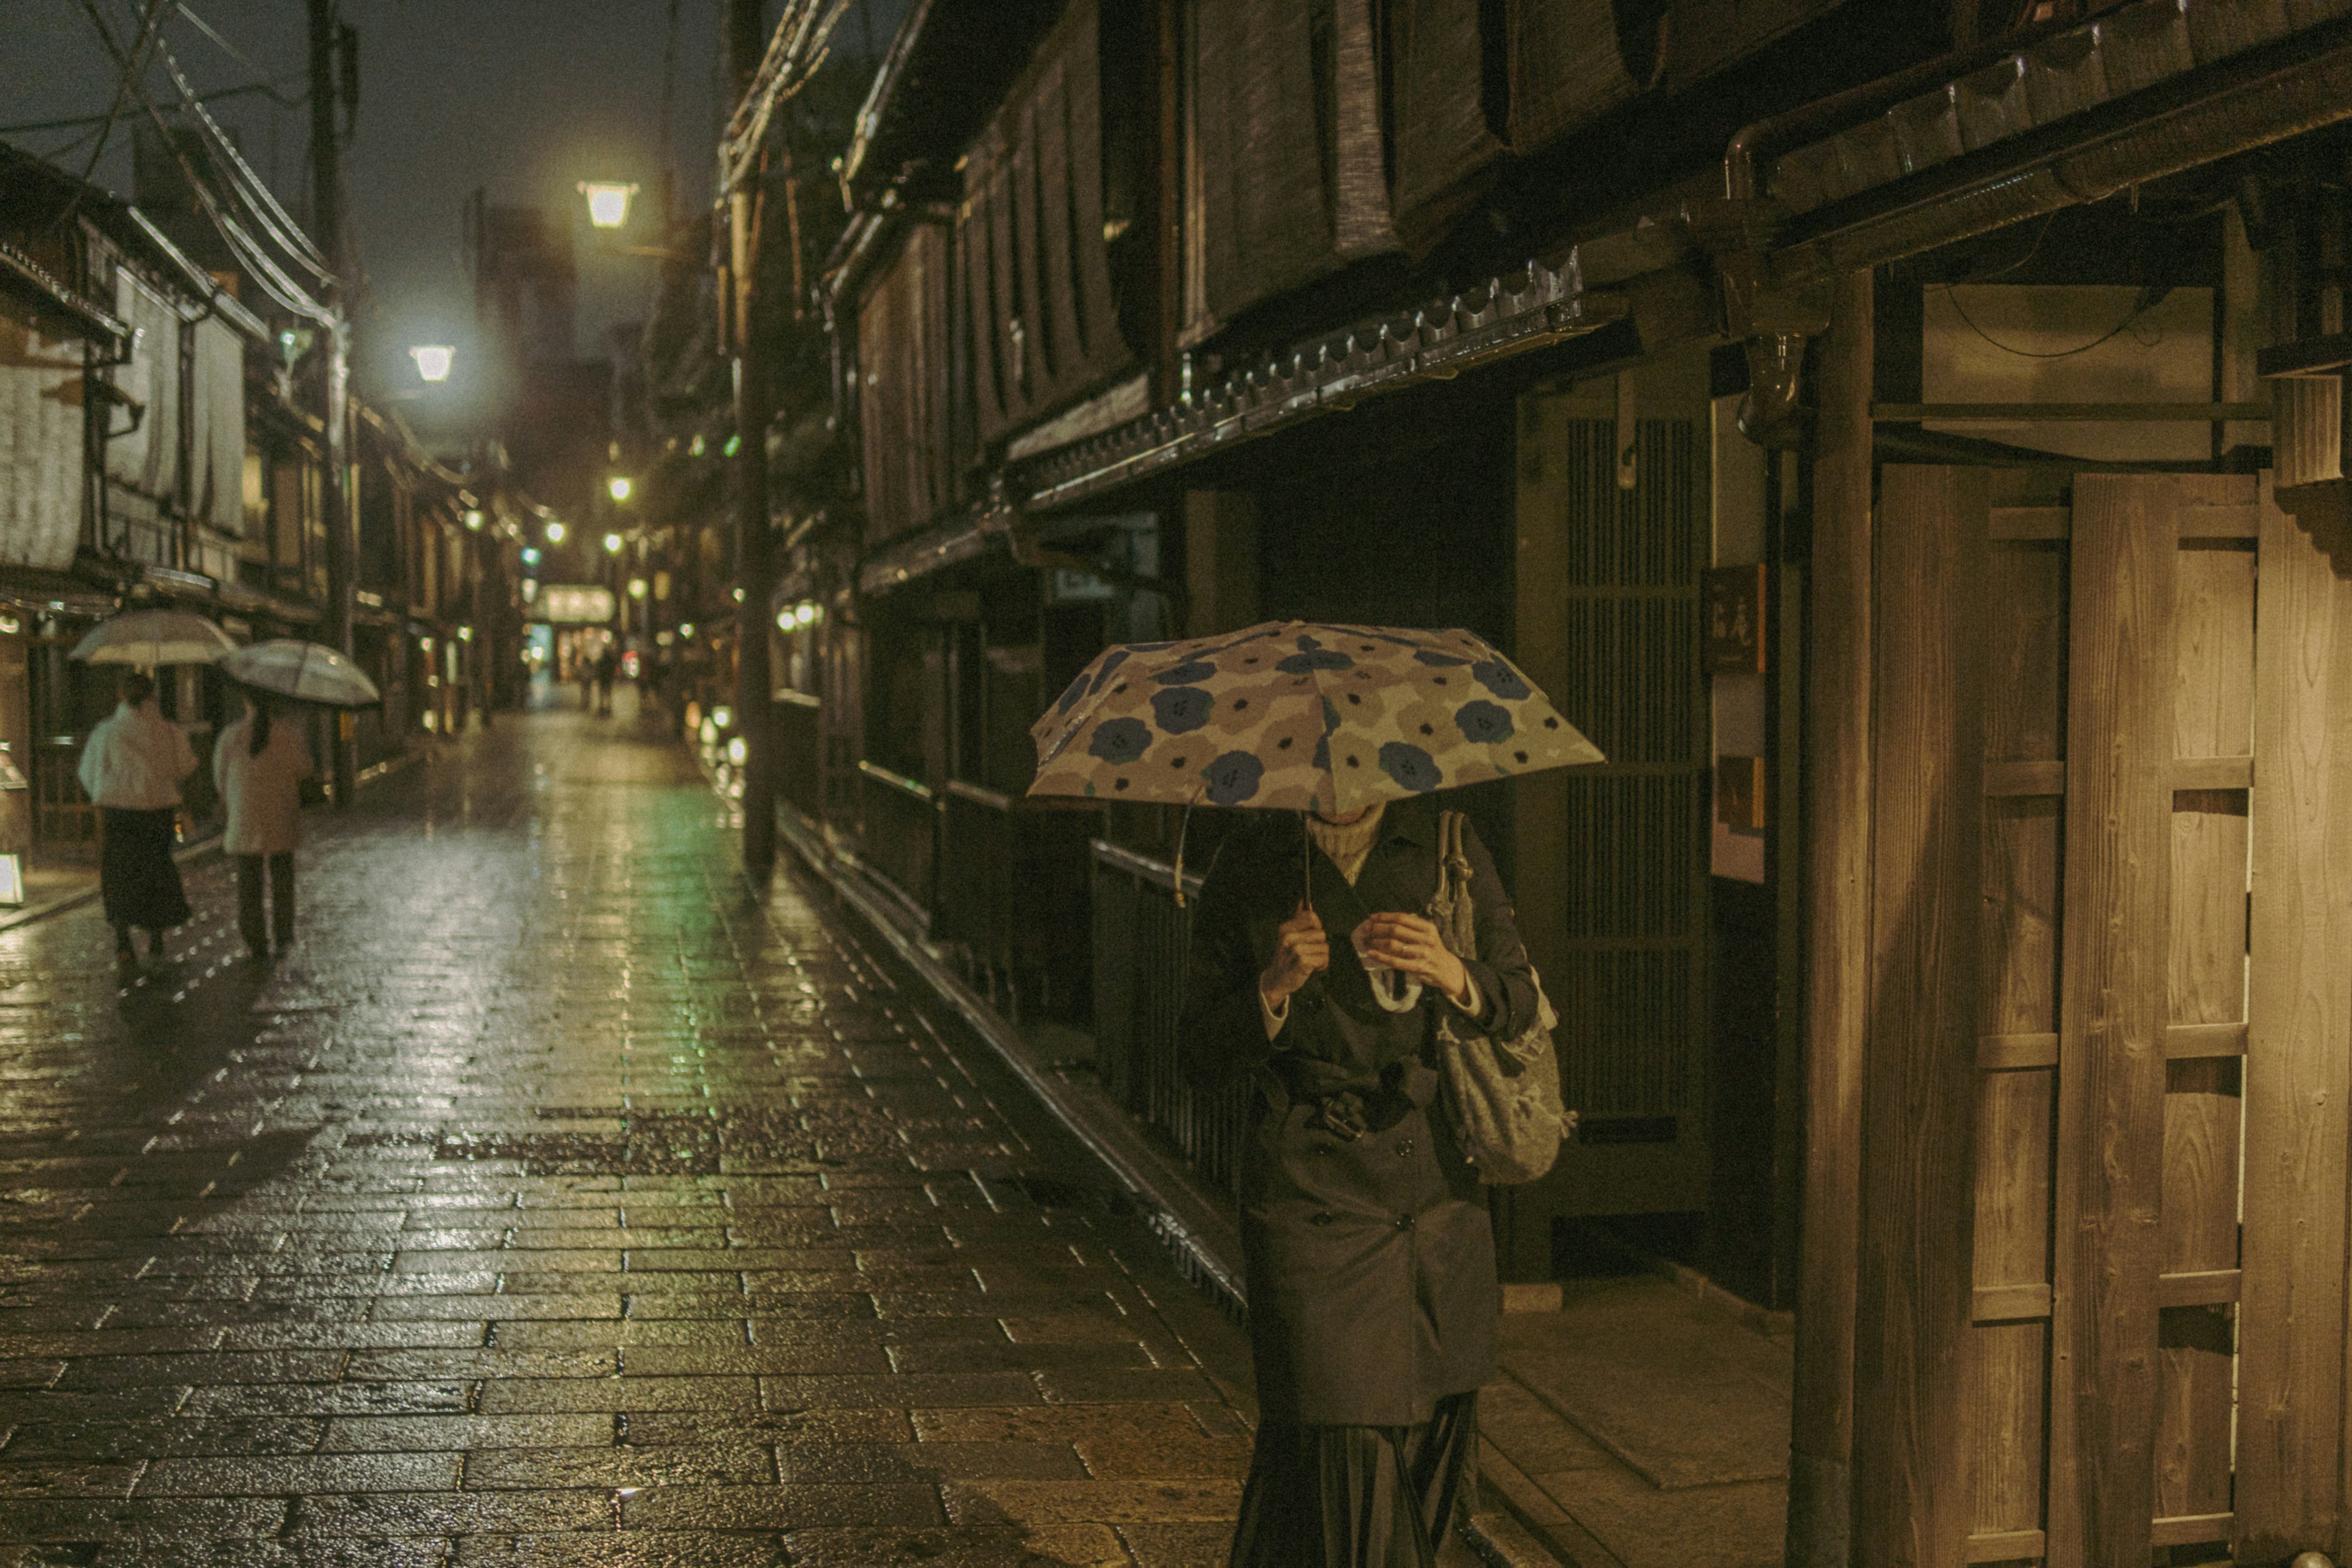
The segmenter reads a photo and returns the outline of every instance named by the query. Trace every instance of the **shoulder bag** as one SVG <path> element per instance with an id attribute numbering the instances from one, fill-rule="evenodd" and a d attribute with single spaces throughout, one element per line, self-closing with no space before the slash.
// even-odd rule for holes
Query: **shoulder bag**
<path id="1" fill-rule="evenodd" d="M 1452 1008 L 1439 1007 L 1437 1028 L 1444 1100 L 1465 1153 L 1489 1184 L 1519 1184 L 1542 1177 L 1556 1163 L 1560 1143 L 1574 1134 L 1577 1115 L 1563 1105 L 1552 1033 L 1559 1022 L 1537 977 L 1538 1017 L 1517 1037 L 1502 1040 L 1478 1031 Z M 1471 890 L 1472 868 L 1462 845 L 1465 819 L 1460 812 L 1444 811 L 1439 818 L 1439 883 L 1428 912 L 1450 950 L 1465 960 L 1477 957 Z"/>

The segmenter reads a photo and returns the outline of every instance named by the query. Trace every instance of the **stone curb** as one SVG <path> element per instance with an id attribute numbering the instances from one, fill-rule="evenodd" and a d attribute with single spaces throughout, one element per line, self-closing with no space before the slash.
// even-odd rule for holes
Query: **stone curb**
<path id="1" fill-rule="evenodd" d="M 803 826 L 780 812 L 780 831 L 795 854 L 878 932 L 898 956 L 1004 1060 L 1065 1127 L 1105 1163 L 1141 1207 L 1188 1277 L 1235 1318 L 1244 1311 L 1239 1229 L 1198 1189 L 1188 1173 L 1147 1142 L 1130 1121 L 1099 1090 L 1059 1075 L 940 957 L 892 919 L 886 897 L 853 861 L 836 853 Z"/>

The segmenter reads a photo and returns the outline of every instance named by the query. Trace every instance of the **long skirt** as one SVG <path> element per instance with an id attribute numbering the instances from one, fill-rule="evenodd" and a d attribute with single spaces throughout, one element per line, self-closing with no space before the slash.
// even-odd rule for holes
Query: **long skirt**
<path id="1" fill-rule="evenodd" d="M 1441 1398 L 1429 1423 L 1402 1427 L 1261 1425 L 1229 1560 L 1231 1568 L 1434 1568 L 1438 1548 L 1465 1486 L 1477 1445 L 1476 1394 L 1473 1392 Z"/>
<path id="2" fill-rule="evenodd" d="M 102 901 L 107 921 L 117 927 L 135 926 L 153 931 L 175 928 L 190 920 L 192 912 L 173 855 L 175 813 L 173 809 L 145 810 L 100 808 L 102 841 L 100 873 Z"/>

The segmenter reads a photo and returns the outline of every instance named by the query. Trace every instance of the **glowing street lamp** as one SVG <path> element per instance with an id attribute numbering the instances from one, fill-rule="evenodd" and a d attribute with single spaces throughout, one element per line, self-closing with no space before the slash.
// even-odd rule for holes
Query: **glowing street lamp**
<path id="1" fill-rule="evenodd" d="M 646 598 L 648 587 L 646 578 L 635 577 L 629 580 L 627 586 L 627 593 L 631 598 L 641 601 Z"/>
<path id="2" fill-rule="evenodd" d="M 614 475 L 608 480 L 608 491 L 614 503 L 626 503 L 633 493 L 633 481 L 627 476 Z"/>
<path id="3" fill-rule="evenodd" d="M 545 535 L 547 542 L 552 545 L 561 545 L 566 535 L 565 526 L 559 521 L 551 521 L 546 524 Z"/>
<path id="4" fill-rule="evenodd" d="M 416 366 L 420 379 L 427 383 L 443 383 L 448 379 L 453 365 L 455 348 L 447 345 L 421 345 L 411 348 L 409 352 Z"/>
<path id="5" fill-rule="evenodd" d="M 484 515 L 479 510 L 468 510 L 465 514 L 465 524 L 469 531 L 480 531 L 484 521 Z"/>
<path id="6" fill-rule="evenodd" d="M 586 200 L 591 224 L 598 229 L 612 230 L 625 226 L 631 201 L 640 188 L 637 184 L 609 182 L 580 182 L 576 188 Z"/>
<path id="7" fill-rule="evenodd" d="M 622 550 L 625 542 L 622 536 L 616 532 L 608 532 L 604 538 L 604 546 L 608 553 L 618 554 Z"/>

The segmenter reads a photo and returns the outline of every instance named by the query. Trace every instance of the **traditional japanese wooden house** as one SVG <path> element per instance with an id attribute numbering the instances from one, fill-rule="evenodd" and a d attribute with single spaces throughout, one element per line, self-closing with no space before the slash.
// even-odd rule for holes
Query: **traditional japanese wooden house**
<path id="1" fill-rule="evenodd" d="M 1607 752 L 1608 764 L 1465 800 L 1501 854 L 1533 952 L 1572 1009 L 1562 1063 L 1588 1133 L 1545 1182 L 1496 1196 L 1511 1269 L 1546 1278 L 1593 1219 L 1797 1318 L 1790 1553 L 1792 1563 L 2148 1564 L 2346 1552 L 2352 1051 L 2352 569 L 2341 429 L 2352 8 L 2335 0 L 1809 4 L 1797 0 L 1189 0 L 995 9 L 930 0 L 897 40 L 843 169 L 857 216 L 828 277 L 866 514 L 856 553 L 801 562 L 816 766 L 799 819 L 891 887 L 903 915 L 1015 1007 L 1087 1030 L 1102 1089 L 1218 1183 L 1231 1173 L 1237 1108 L 1196 1098 L 1172 1072 L 1172 960 L 1183 942 L 1170 825 L 1147 813 L 1021 807 L 1029 719 L 1101 643 L 1293 616 L 1468 625 L 1503 644 Z M 1009 934 L 1076 894 L 1085 929 Z M 946 70 L 987 34 L 987 69 Z"/>

